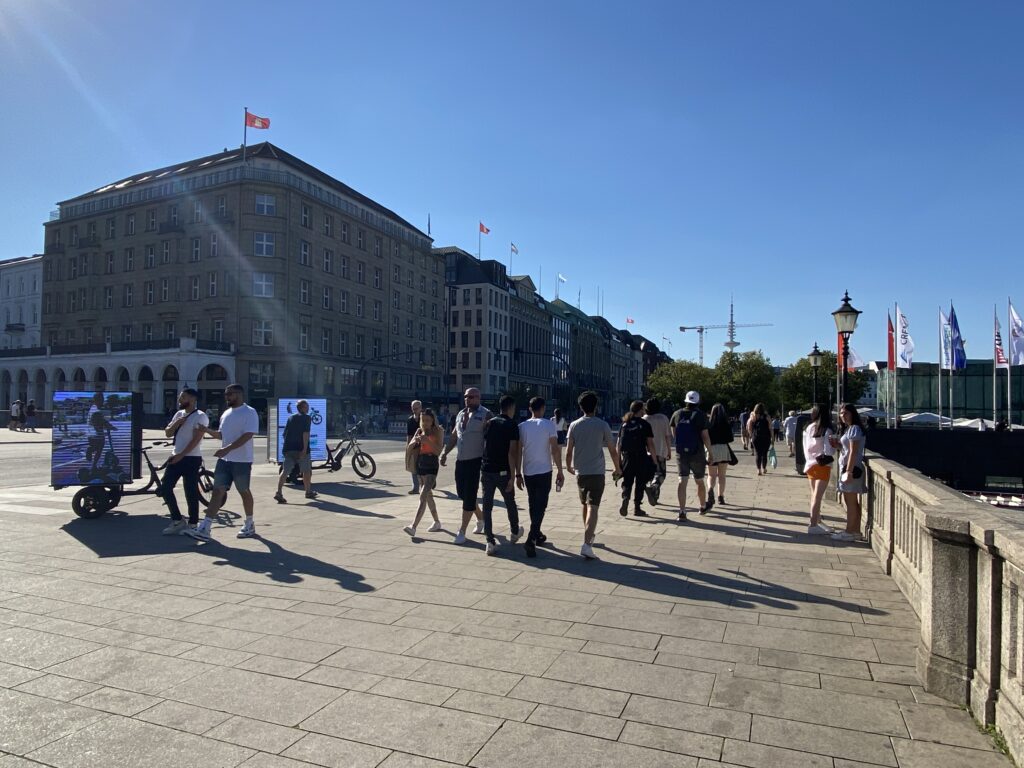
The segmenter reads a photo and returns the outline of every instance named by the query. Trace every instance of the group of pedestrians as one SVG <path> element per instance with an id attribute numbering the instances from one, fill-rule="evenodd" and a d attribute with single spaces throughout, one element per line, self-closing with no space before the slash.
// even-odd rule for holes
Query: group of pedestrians
<path id="1" fill-rule="evenodd" d="M 805 460 L 804 471 L 810 485 L 810 516 L 807 533 L 813 535 L 830 535 L 833 540 L 856 541 L 862 538 L 860 531 L 862 510 L 860 496 L 867 492 L 864 462 L 865 436 L 860 417 L 854 405 L 847 402 L 840 410 L 841 430 L 839 436 L 834 432 L 828 411 L 816 405 L 812 408 L 810 422 L 803 431 L 802 444 Z M 838 488 L 842 496 L 846 514 L 845 530 L 835 531 L 821 522 L 821 504 L 829 482 L 837 448 L 840 452 L 837 466 L 839 474 Z"/>
<path id="2" fill-rule="evenodd" d="M 37 411 L 34 399 L 29 399 L 26 403 L 19 399 L 17 399 L 11 404 L 9 418 L 8 429 L 12 431 L 19 431 L 37 433 Z"/>

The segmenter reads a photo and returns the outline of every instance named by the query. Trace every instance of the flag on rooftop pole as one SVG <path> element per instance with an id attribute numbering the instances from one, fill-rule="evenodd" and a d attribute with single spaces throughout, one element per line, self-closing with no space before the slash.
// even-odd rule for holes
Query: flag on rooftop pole
<path id="1" fill-rule="evenodd" d="M 483 221 L 479 222 L 478 237 L 478 261 L 481 257 L 482 247 L 482 234 L 490 234 L 490 229 L 484 225 Z"/>
<path id="2" fill-rule="evenodd" d="M 964 343 L 952 303 L 949 319 L 951 335 L 952 366 L 954 370 L 961 370 L 966 369 L 967 365 Z"/>
<path id="3" fill-rule="evenodd" d="M 268 129 L 270 126 L 270 119 L 257 116 L 250 113 L 246 106 L 244 109 L 244 117 L 242 155 L 243 164 L 245 162 L 247 139 L 247 129 L 252 126 L 255 129 Z"/>
<path id="4" fill-rule="evenodd" d="M 1010 332 L 1009 361 L 1011 365 L 1019 365 L 1024 364 L 1024 322 L 1015 310 L 1011 302 L 1008 301 Z"/>
<path id="5" fill-rule="evenodd" d="M 514 243 L 510 243 L 511 251 L 512 254 L 517 255 L 519 254 L 519 251 L 517 247 Z"/>
<path id="6" fill-rule="evenodd" d="M 626 324 L 634 324 L 635 320 L 631 317 L 626 316 Z"/>
<path id="7" fill-rule="evenodd" d="M 1001 329 L 996 309 L 994 308 L 994 363 L 996 368 L 1009 369 L 1009 362 L 1004 350 Z"/>
<path id="8" fill-rule="evenodd" d="M 897 303 L 896 307 L 897 325 L 897 337 L 896 341 L 897 351 L 897 368 L 901 368 L 910 369 L 913 361 L 914 345 L 913 340 L 909 333 L 909 322 L 905 314 L 900 311 Z"/>

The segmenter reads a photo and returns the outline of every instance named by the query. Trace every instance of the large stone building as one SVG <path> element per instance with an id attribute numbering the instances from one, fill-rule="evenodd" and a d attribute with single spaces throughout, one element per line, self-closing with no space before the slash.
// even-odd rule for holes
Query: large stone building
<path id="1" fill-rule="evenodd" d="M 639 398 L 642 394 L 635 376 L 634 352 L 631 339 L 624 336 L 624 332 L 617 330 L 602 316 L 591 316 L 591 320 L 596 323 L 608 347 L 610 394 L 609 411 L 615 414 L 624 414 L 633 400 Z"/>
<path id="2" fill-rule="evenodd" d="M 191 342 L 200 350 L 232 354 L 233 370 L 226 372 L 248 386 L 251 402 L 263 409 L 269 397 L 302 395 L 327 397 L 329 415 L 378 413 L 404 407 L 411 398 L 433 399 L 444 395 L 444 259 L 432 252 L 429 237 L 400 216 L 269 142 L 250 147 L 243 162 L 241 150 L 231 150 L 129 177 L 63 202 L 46 225 L 42 317 L 43 343 L 54 349 L 91 351 L 95 345 L 110 345 L 113 353 Z M 127 370 L 125 385 L 168 375 L 140 368 Z M 167 389 L 193 381 L 180 373 Z M 85 387 L 97 383 L 89 372 Z"/>
<path id="3" fill-rule="evenodd" d="M 509 383 L 512 391 L 521 394 L 524 401 L 535 395 L 551 400 L 553 394 L 553 382 L 557 379 L 553 374 L 553 363 L 554 357 L 552 317 L 546 300 L 537 293 L 535 285 L 530 276 L 512 276 L 510 343 L 512 354 Z"/>
<path id="4" fill-rule="evenodd" d="M 609 412 L 608 405 L 612 403 L 610 346 L 602 333 L 601 328 L 593 319 L 581 310 L 560 299 L 556 299 L 550 303 L 553 312 L 562 315 L 568 325 L 570 338 L 569 345 L 570 378 L 575 391 L 584 390 L 592 390 L 597 393 L 605 413 Z"/>
<path id="5" fill-rule="evenodd" d="M 40 325 L 42 270 L 42 256 L 35 255 L 0 261 L 0 319 L 4 323 L 0 329 L 0 349 L 15 349 L 36 347 L 40 345 Z"/>

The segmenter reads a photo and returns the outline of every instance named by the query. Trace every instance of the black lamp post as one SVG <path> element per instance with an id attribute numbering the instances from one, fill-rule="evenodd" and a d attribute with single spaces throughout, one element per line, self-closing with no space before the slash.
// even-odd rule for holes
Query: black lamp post
<path id="1" fill-rule="evenodd" d="M 842 359 L 843 363 L 842 380 L 842 390 L 839 394 L 841 402 L 845 402 L 848 390 L 848 374 L 849 338 L 854 333 L 861 311 L 855 309 L 850 303 L 848 291 L 844 291 L 844 295 L 841 306 L 832 313 L 837 330 L 843 341 Z"/>
<path id="2" fill-rule="evenodd" d="M 816 342 L 815 342 L 811 352 L 807 356 L 812 367 L 813 375 L 812 405 L 817 404 L 817 397 L 816 393 L 818 370 L 822 361 L 822 355 Z"/>

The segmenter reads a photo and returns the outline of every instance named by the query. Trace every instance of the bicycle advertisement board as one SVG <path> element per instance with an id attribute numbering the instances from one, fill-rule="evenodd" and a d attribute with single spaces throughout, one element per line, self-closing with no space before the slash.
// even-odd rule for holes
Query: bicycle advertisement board
<path id="1" fill-rule="evenodd" d="M 309 404 L 309 410 L 308 414 L 311 418 L 310 441 L 310 458 L 314 461 L 324 461 L 328 458 L 327 451 L 327 425 L 326 421 L 327 409 L 326 399 L 306 398 L 280 398 L 273 410 L 276 415 L 275 431 L 276 435 L 275 445 L 276 461 L 279 463 L 283 462 L 283 444 L 284 430 L 289 417 L 298 412 L 297 404 L 300 399 L 305 399 Z"/>
<path id="2" fill-rule="evenodd" d="M 51 485 L 56 488 L 90 485 L 126 485 L 139 475 L 138 453 L 141 449 L 141 394 L 129 392 L 58 392 L 53 395 L 54 420 L 52 434 L 51 467 Z"/>

